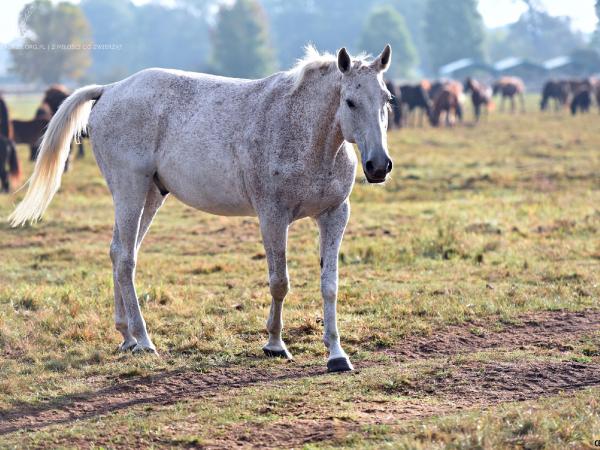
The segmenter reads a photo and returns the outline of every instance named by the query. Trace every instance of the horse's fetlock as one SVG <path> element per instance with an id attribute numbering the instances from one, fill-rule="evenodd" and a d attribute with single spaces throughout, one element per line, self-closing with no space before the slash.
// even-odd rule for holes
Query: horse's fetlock
<path id="1" fill-rule="evenodd" d="M 128 333 L 128 325 L 127 321 L 118 320 L 116 321 L 115 322 L 115 326 L 116 330 L 117 330 L 123 334 Z"/>

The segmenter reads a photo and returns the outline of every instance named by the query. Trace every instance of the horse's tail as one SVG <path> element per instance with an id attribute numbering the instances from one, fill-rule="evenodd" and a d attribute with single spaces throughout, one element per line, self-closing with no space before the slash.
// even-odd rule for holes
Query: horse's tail
<path id="1" fill-rule="evenodd" d="M 23 225 L 27 221 L 34 222 L 42 216 L 60 186 L 62 174 L 70 151 L 70 144 L 74 136 L 79 136 L 86 127 L 93 101 L 98 99 L 104 90 L 104 86 L 93 85 L 78 89 L 64 101 L 50 122 L 42 140 L 34 171 L 28 182 L 29 186 L 25 197 L 8 219 L 13 226 Z"/>
<path id="2" fill-rule="evenodd" d="M 21 170 L 16 149 L 14 143 L 11 141 L 9 141 L 8 148 L 9 173 L 13 181 L 17 183 L 21 180 Z"/>

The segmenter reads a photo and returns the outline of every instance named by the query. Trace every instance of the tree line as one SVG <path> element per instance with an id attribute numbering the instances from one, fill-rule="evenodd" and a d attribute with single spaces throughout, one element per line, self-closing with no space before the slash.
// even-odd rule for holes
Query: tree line
<path id="1" fill-rule="evenodd" d="M 25 80 L 49 83 L 71 80 L 78 82 L 108 82 L 117 80 L 146 67 L 169 67 L 240 77 L 256 78 L 266 75 L 279 68 L 288 68 L 301 56 L 305 45 L 311 43 L 321 50 L 333 51 L 344 45 L 355 53 L 364 52 L 375 54 L 388 42 L 393 46 L 395 63 L 389 76 L 400 78 L 433 75 L 445 64 L 463 58 L 495 61 L 508 56 L 517 56 L 539 61 L 556 56 L 572 54 L 600 64 L 600 31 L 596 31 L 588 44 L 582 34 L 572 30 L 568 19 L 552 16 L 531 6 L 514 24 L 494 30 L 485 29 L 475 0 L 238 0 L 231 2 L 216 0 L 176 0 L 174 8 L 155 3 L 137 5 L 128 0 L 82 0 L 78 5 L 65 1 L 55 4 L 48 0 L 34 0 L 23 8 L 20 17 L 22 43 L 11 50 L 14 72 Z M 596 10 L 600 18 L 600 0 L 596 0 Z"/>

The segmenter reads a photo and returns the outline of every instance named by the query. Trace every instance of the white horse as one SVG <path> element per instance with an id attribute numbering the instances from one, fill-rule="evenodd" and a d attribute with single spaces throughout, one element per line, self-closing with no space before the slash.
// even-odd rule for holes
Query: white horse
<path id="1" fill-rule="evenodd" d="M 26 195 L 9 219 L 14 226 L 39 219 L 59 187 L 71 139 L 87 127 L 97 162 L 114 199 L 115 221 L 110 253 L 113 264 L 116 327 L 125 339 L 118 349 L 156 352 L 142 316 L 133 280 L 139 247 L 155 215 L 169 193 L 190 206 L 217 215 L 258 216 L 267 259 L 272 302 L 267 327 L 269 338 L 263 349 L 267 356 L 292 358 L 282 339 L 282 305 L 289 288 L 286 255 L 288 226 L 294 221 L 306 217 L 315 217 L 320 230 L 321 288 L 324 304 L 324 342 L 329 351 L 327 366 L 330 371 L 353 370 L 349 359 L 340 344 L 336 315 L 338 283 L 338 252 L 350 212 L 349 198 L 355 179 L 357 160 L 350 142 L 358 145 L 366 178 L 370 183 L 382 183 L 392 168 L 386 138 L 389 93 L 382 78 L 390 63 L 391 51 L 389 44 L 375 60 L 352 59 L 343 47 L 335 56 L 308 48 L 306 57 L 291 70 L 258 80 L 244 80 L 162 69 L 147 69 L 119 82 L 104 86 L 93 85 L 79 89 L 64 102 L 48 126 Z"/>

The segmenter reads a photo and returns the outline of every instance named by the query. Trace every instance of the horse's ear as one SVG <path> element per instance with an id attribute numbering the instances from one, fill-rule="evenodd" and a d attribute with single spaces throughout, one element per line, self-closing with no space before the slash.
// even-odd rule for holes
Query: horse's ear
<path id="1" fill-rule="evenodd" d="M 383 72 L 387 71 L 389 67 L 391 62 L 392 50 L 390 44 L 387 44 L 381 54 L 375 59 L 371 65 L 373 67 L 379 72 Z"/>
<path id="2" fill-rule="evenodd" d="M 351 70 L 352 64 L 351 58 L 346 49 L 346 48 L 342 47 L 338 52 L 337 57 L 337 65 L 340 71 L 344 74 L 348 74 Z"/>

